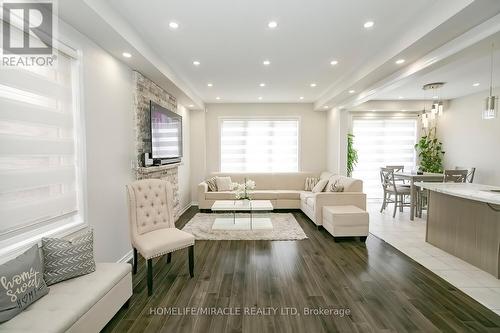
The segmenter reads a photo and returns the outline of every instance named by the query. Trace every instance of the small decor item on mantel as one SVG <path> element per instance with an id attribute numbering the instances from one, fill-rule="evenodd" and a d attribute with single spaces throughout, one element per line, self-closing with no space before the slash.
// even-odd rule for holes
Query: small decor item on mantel
<path id="1" fill-rule="evenodd" d="M 245 183 L 232 183 L 232 188 L 235 192 L 235 199 L 238 200 L 251 200 L 250 192 L 249 194 L 247 190 L 251 190 L 255 189 L 255 181 L 248 179 L 248 181 L 245 177 L 244 182 Z"/>

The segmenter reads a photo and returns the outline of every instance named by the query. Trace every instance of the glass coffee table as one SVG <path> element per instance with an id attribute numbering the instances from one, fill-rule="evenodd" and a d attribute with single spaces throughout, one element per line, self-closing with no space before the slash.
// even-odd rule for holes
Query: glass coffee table
<path id="1" fill-rule="evenodd" d="M 213 223 L 212 230 L 272 230 L 273 228 L 271 220 L 269 216 L 261 216 L 261 214 L 256 214 L 260 216 L 254 216 L 254 212 L 268 212 L 273 211 L 273 207 L 271 201 L 267 200 L 216 200 L 210 209 L 214 212 L 231 212 L 233 216 L 217 217 Z"/>

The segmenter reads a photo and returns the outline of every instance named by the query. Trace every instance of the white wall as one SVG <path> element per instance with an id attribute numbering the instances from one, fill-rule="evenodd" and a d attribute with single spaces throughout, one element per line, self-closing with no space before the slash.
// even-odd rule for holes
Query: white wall
<path id="1" fill-rule="evenodd" d="M 220 117 L 234 116 L 248 117 L 255 116 L 300 116 L 300 166 L 302 171 L 315 172 L 320 172 L 326 168 L 326 159 L 325 154 L 326 140 L 325 129 L 326 112 L 320 111 L 313 111 L 313 104 L 269 104 L 259 103 L 237 104 L 230 103 L 226 104 L 208 104 L 206 115 L 206 174 L 219 170 L 219 121 Z"/>
<path id="2" fill-rule="evenodd" d="M 346 175 L 347 171 L 347 134 L 349 133 L 351 124 L 351 117 L 348 111 L 344 110 L 332 109 L 328 111 L 325 124 L 326 128 L 326 165 L 328 170 L 335 173 Z"/>
<path id="3" fill-rule="evenodd" d="M 190 111 L 190 117 L 191 149 L 190 153 L 191 159 L 191 199 L 193 203 L 197 203 L 197 185 L 205 179 L 206 171 L 206 133 L 205 129 L 206 115 L 206 111 Z"/>
<path id="4" fill-rule="evenodd" d="M 500 185 L 500 118 L 489 120 L 482 120 L 481 112 L 484 107 L 484 101 L 489 92 L 484 91 L 479 93 L 451 100 L 442 117 L 439 122 L 438 134 L 443 144 L 443 148 L 445 151 L 445 168 L 454 168 L 455 166 L 476 167 L 476 173 L 474 182 L 478 183 L 494 185 Z M 496 89 L 495 93 L 498 97 L 500 93 L 500 89 Z"/>
<path id="5" fill-rule="evenodd" d="M 133 150 L 134 144 L 132 104 L 132 73 L 130 68 L 116 59 L 83 35 L 64 23 L 60 23 L 59 32 L 63 39 L 71 46 L 82 51 L 82 110 L 85 116 L 87 173 L 86 181 L 87 193 L 87 219 L 89 224 L 94 230 L 95 243 L 94 250 L 97 261 L 116 261 L 123 257 L 130 249 L 128 226 L 128 217 L 125 192 L 125 185 L 134 179 L 130 161 L 135 159 Z"/>
<path id="6" fill-rule="evenodd" d="M 190 131 L 191 133 L 190 116 L 191 112 L 182 105 L 178 104 L 177 113 L 182 116 L 182 123 L 183 145 L 183 151 L 182 164 L 178 167 L 179 195 L 179 208 L 181 212 L 187 208 L 191 205 L 191 190 L 190 179 L 191 177 L 190 172 L 191 166 L 190 137 L 191 139 Z"/>
<path id="7" fill-rule="evenodd" d="M 340 168 L 339 166 L 340 158 L 339 154 L 340 140 L 340 115 L 341 111 L 337 109 L 332 109 L 327 112 L 326 123 L 326 165 L 328 170 L 335 173 L 338 173 Z"/>
<path id="8" fill-rule="evenodd" d="M 87 170 L 86 184 L 87 196 L 87 221 L 94 230 L 94 250 L 97 262 L 115 262 L 129 255 L 131 250 L 129 232 L 125 185 L 136 179 L 131 162 L 136 160 L 133 107 L 132 102 L 133 93 L 132 70 L 124 63 L 115 58 L 83 35 L 62 21 L 59 25 L 59 32 L 63 40 L 69 45 L 82 52 L 82 108 L 86 123 L 86 148 Z M 190 112 L 179 104 L 178 111 L 183 117 L 184 156 L 179 171 L 179 187 L 180 209 L 184 209 L 191 203 L 190 166 L 191 155 L 190 148 Z"/>

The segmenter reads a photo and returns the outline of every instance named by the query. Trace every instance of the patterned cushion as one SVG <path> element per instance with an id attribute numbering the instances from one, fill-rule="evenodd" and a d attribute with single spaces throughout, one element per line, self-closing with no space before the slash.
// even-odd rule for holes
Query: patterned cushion
<path id="1" fill-rule="evenodd" d="M 211 179 L 206 180 L 206 182 L 208 186 L 208 191 L 215 192 L 217 192 L 217 186 L 216 177 L 209 178 Z"/>
<path id="2" fill-rule="evenodd" d="M 0 266 L 0 323 L 7 321 L 23 311 L 27 307 L 31 304 L 48 293 L 49 291 L 42 275 L 43 267 L 40 257 L 38 246 L 35 244 L 28 250 L 19 256 L 1 265 Z"/>
<path id="3" fill-rule="evenodd" d="M 44 261 L 44 278 L 47 284 L 49 285 L 75 277 L 87 274 L 95 271 L 95 264 L 93 252 L 93 231 L 91 230 L 84 234 L 71 240 L 66 240 L 54 238 L 42 238 L 42 249 Z"/>
<path id="4" fill-rule="evenodd" d="M 318 182 L 321 179 L 317 177 L 307 177 L 305 181 L 305 191 L 311 191 Z"/>
<path id="5" fill-rule="evenodd" d="M 328 179 L 320 179 L 317 184 L 313 187 L 312 192 L 314 193 L 318 193 L 323 191 L 328 182 Z"/>
<path id="6" fill-rule="evenodd" d="M 334 192 L 343 192 L 344 190 L 344 186 L 341 184 L 339 178 L 332 183 L 331 182 L 330 186 L 325 189 L 325 191 Z"/>

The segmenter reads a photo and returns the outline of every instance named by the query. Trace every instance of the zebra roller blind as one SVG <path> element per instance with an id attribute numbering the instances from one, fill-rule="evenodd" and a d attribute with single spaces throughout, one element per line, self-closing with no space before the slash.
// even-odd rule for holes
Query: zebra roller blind
<path id="1" fill-rule="evenodd" d="M 220 170 L 223 172 L 296 172 L 299 168 L 299 119 L 224 119 L 221 121 L 220 146 Z"/>

